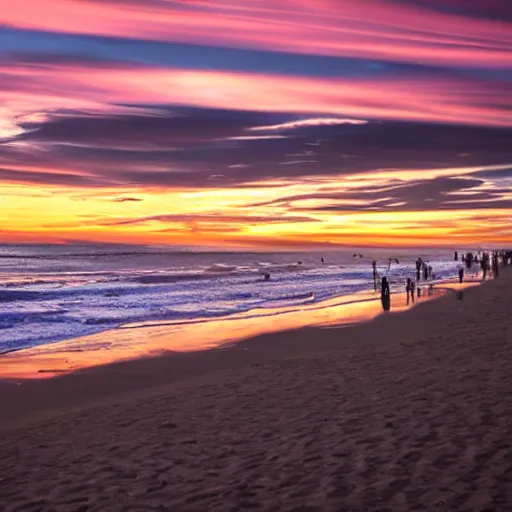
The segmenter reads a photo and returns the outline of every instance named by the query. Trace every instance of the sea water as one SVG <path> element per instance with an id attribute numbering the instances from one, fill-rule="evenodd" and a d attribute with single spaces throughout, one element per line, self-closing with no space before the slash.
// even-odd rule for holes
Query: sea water
<path id="1" fill-rule="evenodd" d="M 419 255 L 432 266 L 437 279 L 456 277 L 458 265 L 450 251 L 350 250 L 318 252 L 195 252 L 188 250 L 175 251 L 168 247 L 98 246 L 17 246 L 0 246 L 0 354 L 116 328 L 128 323 L 161 321 L 198 320 L 236 315 L 250 311 L 264 310 L 273 314 L 292 308 L 373 289 L 372 260 L 376 259 L 379 275 L 389 275 L 392 290 L 403 290 L 406 278 L 415 276 L 414 262 Z M 271 279 L 264 280 L 267 272 Z"/>

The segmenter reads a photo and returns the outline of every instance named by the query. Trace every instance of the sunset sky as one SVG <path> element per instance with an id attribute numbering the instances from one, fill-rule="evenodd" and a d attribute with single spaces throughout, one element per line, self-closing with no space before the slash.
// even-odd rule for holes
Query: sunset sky
<path id="1" fill-rule="evenodd" d="M 268 249 L 335 247 L 339 245 L 442 245 L 473 247 L 512 245 L 512 1 L 501 0 L 0 0 L 0 243 L 70 243 L 77 241 Z"/>

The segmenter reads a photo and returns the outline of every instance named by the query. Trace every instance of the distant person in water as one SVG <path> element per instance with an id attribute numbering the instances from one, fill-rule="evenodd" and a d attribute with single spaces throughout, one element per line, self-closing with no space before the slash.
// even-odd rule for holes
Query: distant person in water
<path id="1" fill-rule="evenodd" d="M 270 279 L 270 275 L 269 273 L 265 273 L 264 275 L 264 279 L 265 281 L 269 281 Z"/>
<path id="2" fill-rule="evenodd" d="M 374 286 L 374 290 L 377 291 L 377 286 L 378 274 L 375 260 L 373 260 L 372 265 L 373 276 Z"/>
<path id="3" fill-rule="evenodd" d="M 422 261 L 421 258 L 418 258 L 417 262 L 416 260 L 416 279 L 419 283 L 420 280 L 421 274 Z"/>
<path id="4" fill-rule="evenodd" d="M 325 258 L 321 257 L 321 263 L 324 264 L 324 259 Z"/>
<path id="5" fill-rule="evenodd" d="M 391 301 L 390 296 L 390 290 L 389 283 L 387 277 L 383 277 L 381 281 L 381 300 L 382 306 L 384 311 L 389 311 L 390 309 L 390 305 Z"/>
<path id="6" fill-rule="evenodd" d="M 462 283 L 464 278 L 464 268 L 462 267 L 460 267 L 458 273 L 459 279 L 459 283 Z"/>
<path id="7" fill-rule="evenodd" d="M 458 261 L 458 253 L 456 250 L 454 253 L 454 261 Z"/>

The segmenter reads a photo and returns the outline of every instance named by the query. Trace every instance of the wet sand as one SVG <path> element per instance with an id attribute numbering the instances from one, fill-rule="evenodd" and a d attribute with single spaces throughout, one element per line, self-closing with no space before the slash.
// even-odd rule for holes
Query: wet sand
<path id="1" fill-rule="evenodd" d="M 52 379 L 0 383 L 0 510 L 199 510 L 348 510 L 352 511 L 477 510 L 507 511 L 512 500 L 512 336 L 510 307 L 512 274 L 503 272 L 499 279 L 465 291 L 461 301 L 452 292 L 434 301 L 428 301 L 404 313 L 382 315 L 367 323 L 341 328 L 307 328 L 264 335 L 223 348 L 194 353 L 184 353 L 94 367 Z"/>
<path id="2" fill-rule="evenodd" d="M 48 378 L 95 366 L 104 365 L 124 360 L 145 358 L 170 353 L 199 351 L 224 347 L 235 342 L 264 334 L 309 327 L 356 324 L 370 320 L 383 313 L 378 293 L 372 291 L 338 297 L 329 300 L 283 308 L 267 309 L 256 309 L 242 314 L 216 318 L 208 318 L 185 321 L 167 321 L 127 324 L 113 330 L 9 353 L 0 357 L 0 380 L 10 379 L 15 380 L 31 378 Z M 444 293 L 443 287 L 460 287 L 451 281 L 441 281 L 436 284 L 431 295 L 427 294 L 429 284 L 424 286 L 423 294 L 415 303 L 421 303 L 434 298 Z M 392 312 L 402 312 L 413 306 L 406 303 L 405 293 L 392 294 Z M 467 281 L 463 287 L 477 286 L 481 281 Z"/>

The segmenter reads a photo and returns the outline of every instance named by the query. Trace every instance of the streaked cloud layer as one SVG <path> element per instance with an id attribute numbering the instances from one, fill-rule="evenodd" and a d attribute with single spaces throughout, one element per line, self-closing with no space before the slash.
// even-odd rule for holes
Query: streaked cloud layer
<path id="1" fill-rule="evenodd" d="M 0 2 L 0 200 L 0 235 L 11 241 L 109 240 L 129 242 L 293 247 L 332 244 L 453 244 L 505 244 L 512 241 L 512 8 L 507 1 L 468 2 L 461 0 L 282 0 L 186 0 L 69 0 Z"/>

